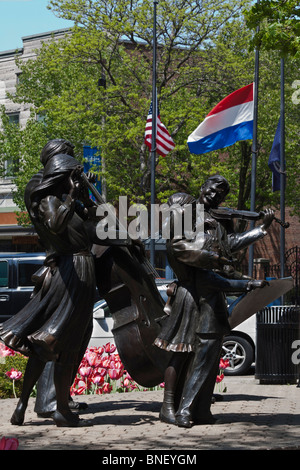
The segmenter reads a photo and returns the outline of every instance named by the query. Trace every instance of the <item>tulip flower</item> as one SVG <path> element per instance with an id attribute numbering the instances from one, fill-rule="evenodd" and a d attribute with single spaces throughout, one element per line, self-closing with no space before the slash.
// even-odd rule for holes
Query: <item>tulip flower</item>
<path id="1" fill-rule="evenodd" d="M 111 354 L 116 351 L 116 346 L 110 343 L 107 343 L 104 348 L 104 351 L 109 354 Z"/>
<path id="2" fill-rule="evenodd" d="M 105 368 L 101 367 L 95 369 L 94 373 L 103 377 L 107 374 L 107 370 Z"/>
<path id="3" fill-rule="evenodd" d="M 87 388 L 87 387 L 86 383 L 82 380 L 76 377 L 73 385 L 70 390 L 71 396 L 84 394 Z"/>
<path id="4" fill-rule="evenodd" d="M 222 370 L 226 369 L 229 365 L 229 361 L 228 359 L 224 361 L 222 358 L 220 360 L 219 369 L 223 369 Z"/>
<path id="5" fill-rule="evenodd" d="M 100 347 L 96 349 L 96 351 L 98 355 L 98 356 L 102 356 L 102 355 L 104 352 L 104 347 Z"/>
<path id="6" fill-rule="evenodd" d="M 109 358 L 107 358 L 103 360 L 102 363 L 102 367 L 105 367 L 103 368 L 108 369 L 110 366 L 110 362 L 111 362 Z"/>
<path id="7" fill-rule="evenodd" d="M 132 378 L 128 372 L 126 370 L 126 379 L 129 379 L 127 380 L 132 381 Z"/>
<path id="8" fill-rule="evenodd" d="M 2 438 L 0 441 L 0 450 L 17 450 L 19 443 L 17 438 L 10 438 L 2 437 Z"/>
<path id="9" fill-rule="evenodd" d="M 104 384 L 102 388 L 103 393 L 110 393 L 112 389 L 112 386 L 108 383 L 107 382 L 105 383 Z"/>
<path id="10" fill-rule="evenodd" d="M 91 381 L 96 385 L 102 385 L 104 382 L 104 377 L 99 375 L 98 375 L 91 377 Z"/>
<path id="11" fill-rule="evenodd" d="M 14 356 L 16 353 L 16 352 L 6 346 L 2 343 L 0 343 L 0 357 Z"/>
<path id="12" fill-rule="evenodd" d="M 86 386 L 82 386 L 84 387 L 79 387 L 76 389 L 72 389 L 72 391 L 71 395 L 80 395 L 84 394 L 86 390 Z"/>
<path id="13" fill-rule="evenodd" d="M 17 369 L 12 368 L 11 370 L 5 373 L 5 375 L 9 377 L 11 380 L 16 381 L 14 380 L 19 380 L 22 376 L 22 372 L 15 370 Z"/>
<path id="14" fill-rule="evenodd" d="M 126 388 L 130 386 L 130 380 L 126 377 L 123 382 L 123 384 Z"/>
<path id="15" fill-rule="evenodd" d="M 22 376 L 22 372 L 15 370 L 17 369 L 12 368 L 11 370 L 6 372 L 5 375 L 11 379 L 13 384 L 13 389 L 14 397 L 17 398 L 15 390 L 15 381 L 20 379 Z"/>
<path id="16" fill-rule="evenodd" d="M 217 375 L 216 382 L 219 383 L 224 379 L 224 374 L 223 373 L 219 375 Z"/>
<path id="17" fill-rule="evenodd" d="M 123 373 L 123 370 L 121 369 L 109 369 L 108 372 L 110 378 L 114 380 L 118 380 L 122 377 Z"/>
<path id="18" fill-rule="evenodd" d="M 92 368 L 90 367 L 84 367 L 84 366 L 79 368 L 79 374 L 83 377 L 88 377 L 92 372 Z"/>
<path id="19" fill-rule="evenodd" d="M 92 367 L 96 367 L 96 366 L 101 364 L 101 359 L 96 352 L 87 352 L 85 356 L 87 363 Z"/>

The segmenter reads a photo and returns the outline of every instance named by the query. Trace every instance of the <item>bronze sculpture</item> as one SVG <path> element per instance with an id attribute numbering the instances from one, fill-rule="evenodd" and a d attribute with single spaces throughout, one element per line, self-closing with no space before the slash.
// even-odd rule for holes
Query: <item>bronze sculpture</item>
<path id="1" fill-rule="evenodd" d="M 56 139 L 46 144 L 40 156 L 44 167 L 28 184 L 25 193 L 26 207 L 47 254 L 44 268 L 35 275 L 36 286 L 31 301 L 21 312 L 0 326 L 0 337 L 9 347 L 29 356 L 21 398 L 11 419 L 12 424 L 22 424 L 31 390 L 40 378 L 36 408 L 37 413 L 51 416 L 58 426 L 78 426 L 80 419 L 72 411 L 77 405 L 70 401 L 69 390 L 89 340 L 92 329 L 92 314 L 96 284 L 101 296 L 106 299 L 114 319 L 113 333 L 122 362 L 130 374 L 139 384 L 149 387 L 156 385 L 165 379 L 167 385 L 160 419 L 185 427 L 197 422 L 214 422 L 210 412 L 211 398 L 223 335 L 230 330 L 223 292 L 240 292 L 264 286 L 264 281 L 238 279 L 232 267 L 232 254 L 265 235 L 265 231 L 275 215 L 267 210 L 263 225 L 245 234 L 234 234 L 225 220 L 212 212 L 225 197 L 229 189 L 225 178 L 210 179 L 202 188 L 199 200 L 205 207 L 205 233 L 195 241 L 170 239 L 167 244 L 167 251 L 171 265 L 178 278 L 170 317 L 165 314 L 164 305 L 154 281 L 155 274 L 139 241 L 121 242 L 98 240 L 96 230 L 97 220 L 97 205 L 102 203 L 101 195 L 95 203 L 89 198 L 88 189 L 97 197 L 97 193 L 83 174 L 83 169 L 73 155 L 73 145 L 62 139 Z M 183 206 L 185 201 L 196 203 L 191 196 L 175 195 Z M 174 319 L 182 324 L 177 335 Z M 169 347 L 175 337 L 175 346 Z"/>
<path id="2" fill-rule="evenodd" d="M 21 398 L 11 419 L 12 424 L 22 424 L 29 397 L 32 389 L 42 372 L 47 361 L 55 361 L 54 379 L 57 399 L 57 408 L 52 417 L 58 426 L 77 426 L 79 421 L 78 415 L 71 412 L 69 405 L 69 390 L 76 367 L 80 361 L 83 347 L 92 331 L 92 315 L 95 292 L 95 278 L 94 261 L 90 252 L 94 231 L 90 229 L 96 225 L 95 208 L 79 181 L 82 168 L 73 156 L 72 145 L 67 141 L 56 139 L 47 143 L 41 154 L 41 159 L 44 169 L 32 178 L 26 189 L 25 199 L 31 219 L 47 253 L 44 270 L 35 277 L 37 283 L 34 294 L 28 305 L 23 308 L 19 313 L 0 326 L 0 336 L 7 346 L 29 356 Z"/>
<path id="3" fill-rule="evenodd" d="M 171 238 L 167 243 L 167 251 L 169 262 L 178 279 L 176 295 L 173 301 L 170 315 L 155 341 L 156 345 L 162 349 L 175 351 L 165 372 L 165 388 L 163 405 L 160 414 L 160 420 L 183 427 L 204 423 L 213 424 L 215 420 L 210 411 L 211 401 L 220 357 L 223 338 L 230 330 L 224 292 L 244 292 L 251 289 L 265 286 L 266 282 L 247 279 L 234 279 L 235 275 L 232 265 L 233 254 L 264 236 L 274 216 L 273 211 L 267 211 L 262 225 L 242 234 L 235 234 L 228 226 L 228 221 L 214 218 L 211 211 L 224 200 L 229 190 L 228 182 L 222 177 L 218 175 L 208 179 L 201 189 L 199 202 L 204 205 L 204 233 L 192 240 Z M 179 193 L 170 197 L 169 204 L 195 204 L 196 202 L 191 196 Z M 228 266 L 232 277 L 228 276 Z"/>

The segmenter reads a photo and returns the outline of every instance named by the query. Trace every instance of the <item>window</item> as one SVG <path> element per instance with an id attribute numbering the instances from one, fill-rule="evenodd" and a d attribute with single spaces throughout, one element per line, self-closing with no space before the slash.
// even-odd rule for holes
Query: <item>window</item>
<path id="1" fill-rule="evenodd" d="M 39 262 L 38 264 L 36 260 L 23 260 L 18 262 L 18 285 L 22 287 L 31 286 L 33 286 L 32 276 L 41 266 L 43 262 L 44 261 Z"/>
<path id="2" fill-rule="evenodd" d="M 5 178 L 11 178 L 15 176 L 18 173 L 19 169 L 19 163 L 10 158 L 4 162 L 4 166 L 5 170 L 4 173 Z M 19 113 L 7 113 L 8 118 L 10 123 L 15 125 L 18 126 L 19 124 Z"/>
<path id="3" fill-rule="evenodd" d="M 16 72 L 16 83 L 17 85 L 21 83 L 22 81 L 22 72 L 18 72 L 17 74 Z"/>
<path id="4" fill-rule="evenodd" d="M 8 287 L 8 265 L 7 261 L 0 261 L 0 287 Z"/>
<path id="5" fill-rule="evenodd" d="M 36 121 L 42 123 L 44 123 L 45 125 L 46 113 L 44 112 L 40 112 L 36 114 Z"/>
<path id="6" fill-rule="evenodd" d="M 10 123 L 12 124 L 19 125 L 19 123 L 20 117 L 19 112 L 15 112 L 17 113 L 7 113 L 8 118 Z"/>

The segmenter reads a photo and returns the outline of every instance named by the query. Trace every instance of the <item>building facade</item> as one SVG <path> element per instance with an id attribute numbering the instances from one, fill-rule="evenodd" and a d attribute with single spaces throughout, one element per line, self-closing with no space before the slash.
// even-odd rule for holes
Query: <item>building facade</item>
<path id="1" fill-rule="evenodd" d="M 0 52 L 0 105 L 5 107 L 6 113 L 10 120 L 21 127 L 25 126 L 26 122 L 30 115 L 30 105 L 13 103 L 9 98 L 8 94 L 14 95 L 20 76 L 20 71 L 16 64 L 16 56 L 23 61 L 36 57 L 36 50 L 40 48 L 44 42 L 63 37 L 68 32 L 68 28 L 59 30 L 28 36 L 22 38 L 22 48 Z M 5 176 L 0 179 L 0 251 L 28 251 L 38 249 L 36 237 L 33 235 L 32 231 L 18 226 L 17 221 L 16 212 L 19 208 L 13 203 L 14 177 Z M 9 159 L 4 164 L 9 166 Z"/>

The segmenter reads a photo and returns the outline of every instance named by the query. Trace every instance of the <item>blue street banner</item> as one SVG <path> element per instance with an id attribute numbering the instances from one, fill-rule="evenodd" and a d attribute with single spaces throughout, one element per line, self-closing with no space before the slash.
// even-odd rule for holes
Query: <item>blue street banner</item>
<path id="1" fill-rule="evenodd" d="M 268 163 L 269 168 L 272 172 L 272 186 L 273 192 L 280 190 L 280 137 L 281 133 L 280 128 L 280 118 L 279 120 L 272 147 L 269 158 Z"/>
<path id="2" fill-rule="evenodd" d="M 91 171 L 92 172 L 96 174 L 96 178 L 95 186 L 99 193 L 101 194 L 101 171 L 100 173 L 101 167 L 101 153 L 100 149 L 96 147 L 85 146 L 83 147 L 84 167 L 84 172 L 87 173 Z"/>

